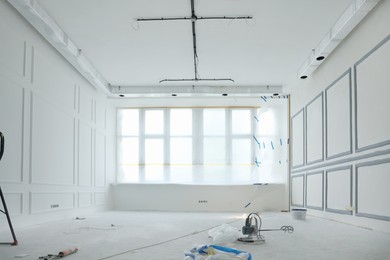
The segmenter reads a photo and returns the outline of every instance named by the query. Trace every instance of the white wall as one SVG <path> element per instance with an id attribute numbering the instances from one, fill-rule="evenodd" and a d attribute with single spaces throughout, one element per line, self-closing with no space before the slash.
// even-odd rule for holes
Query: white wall
<path id="1" fill-rule="evenodd" d="M 389 102 L 390 90 L 390 26 L 390 1 L 383 0 L 373 10 L 351 33 L 307 80 L 296 80 L 287 87 L 292 90 L 291 101 L 293 158 L 298 158 L 292 168 L 291 184 L 292 205 L 310 208 L 308 213 L 372 228 L 390 230 L 390 194 L 386 184 L 390 182 L 390 122 L 388 112 L 390 108 Z"/>
<path id="2" fill-rule="evenodd" d="M 79 213 L 103 208 L 107 205 L 108 183 L 114 181 L 115 165 L 115 110 L 104 95 L 100 94 L 33 29 L 5 0 L 0 0 L 0 131 L 5 135 L 5 152 L 0 164 L 0 182 L 15 226 L 36 222 L 67 215 L 74 216 Z M 6 220 L 1 213 L 0 221 Z M 5 225 L 0 225 L 2 229 L 9 228 Z"/>

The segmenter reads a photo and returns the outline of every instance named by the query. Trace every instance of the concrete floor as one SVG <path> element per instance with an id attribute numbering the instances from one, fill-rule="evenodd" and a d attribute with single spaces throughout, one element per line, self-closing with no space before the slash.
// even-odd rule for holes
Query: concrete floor
<path id="1" fill-rule="evenodd" d="M 118 260 L 123 259 L 184 259 L 184 253 L 196 245 L 207 244 L 213 244 L 212 238 L 208 237 L 208 232 L 211 228 L 227 223 L 239 231 L 244 224 L 245 219 L 242 214 L 232 213 L 198 213 L 154 212 L 124 212 L 110 211 L 84 216 L 75 216 L 74 218 L 21 228 L 16 230 L 19 246 L 0 245 L 0 259 L 37 259 L 48 254 L 55 254 L 64 249 L 75 247 L 79 248 L 78 252 L 65 258 L 70 260 L 75 259 L 101 260 L 106 259 Z M 278 231 L 274 232 L 263 232 L 266 242 L 259 245 L 232 243 L 224 246 L 232 247 L 252 253 L 252 259 L 390 259 L 390 234 L 371 230 L 311 216 L 307 216 L 306 220 L 294 220 L 290 213 L 277 213 L 267 212 L 261 214 L 264 229 L 273 228 L 279 228 L 284 225 L 290 225 L 294 227 L 294 233 L 290 234 Z M 0 236 L 0 242 L 11 241 L 10 231 L 1 231 Z M 77 217 L 86 219 L 75 219 Z"/>

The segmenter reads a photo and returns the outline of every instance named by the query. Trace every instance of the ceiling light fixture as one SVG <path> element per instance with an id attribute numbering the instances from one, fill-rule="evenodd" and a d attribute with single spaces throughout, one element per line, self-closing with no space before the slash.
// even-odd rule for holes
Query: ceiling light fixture
<path id="1" fill-rule="evenodd" d="M 194 79 L 164 79 L 158 82 L 161 83 L 165 82 L 186 81 L 196 81 L 194 82 L 203 81 L 229 81 L 234 82 L 234 80 L 230 78 L 211 78 L 203 79 L 199 77 L 198 70 L 198 60 L 199 58 L 197 53 L 196 38 L 196 20 L 220 20 L 227 19 L 231 20 L 236 19 L 245 19 L 245 20 L 254 18 L 251 16 L 218 16 L 202 17 L 198 17 L 195 13 L 195 5 L 194 0 L 191 0 L 191 17 L 181 17 L 163 18 L 165 17 L 159 18 L 140 18 L 136 19 L 137 22 L 160 21 L 171 21 L 190 20 L 192 23 L 193 48 L 194 70 Z"/>
<path id="2" fill-rule="evenodd" d="M 107 94 L 111 94 L 108 86 L 108 82 L 92 64 L 82 52 L 63 31 L 57 24 L 35 0 L 7 0 L 33 27 L 39 31 L 44 38 L 62 54 L 64 58 L 74 66 L 95 88 L 101 90 Z"/>
<path id="3" fill-rule="evenodd" d="M 305 79 L 315 71 L 320 64 L 338 45 L 359 23 L 375 6 L 380 0 L 353 0 L 353 1 L 344 12 L 326 35 L 315 49 L 313 49 L 311 54 L 305 61 L 298 71 L 298 78 Z"/>

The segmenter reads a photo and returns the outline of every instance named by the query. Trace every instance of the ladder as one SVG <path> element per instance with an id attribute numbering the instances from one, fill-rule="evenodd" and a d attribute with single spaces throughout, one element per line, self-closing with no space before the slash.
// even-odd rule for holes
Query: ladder
<path id="1" fill-rule="evenodd" d="M 18 242 L 15 235 L 11 220 L 9 214 L 4 197 L 1 187 L 0 188 L 0 195 L 4 211 L 0 209 L 0 212 L 4 213 L 6 216 L 11 233 L 14 241 L 13 242 L 5 243 L 0 243 L 1 244 L 5 244 L 18 245 Z M 2 133 L 0 131 L 0 161 L 2 157 L 4 152 L 4 137 Z"/>

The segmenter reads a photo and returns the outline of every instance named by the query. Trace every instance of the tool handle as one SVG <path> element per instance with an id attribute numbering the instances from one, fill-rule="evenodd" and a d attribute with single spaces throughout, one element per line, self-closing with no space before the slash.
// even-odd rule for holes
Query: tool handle
<path id="1" fill-rule="evenodd" d="M 0 161 L 2 157 L 4 152 L 4 136 L 0 131 Z"/>
<path id="2" fill-rule="evenodd" d="M 72 248 L 74 249 L 69 249 L 62 251 L 58 253 L 58 257 L 62 257 L 61 258 L 77 252 L 78 250 L 78 248 Z"/>

